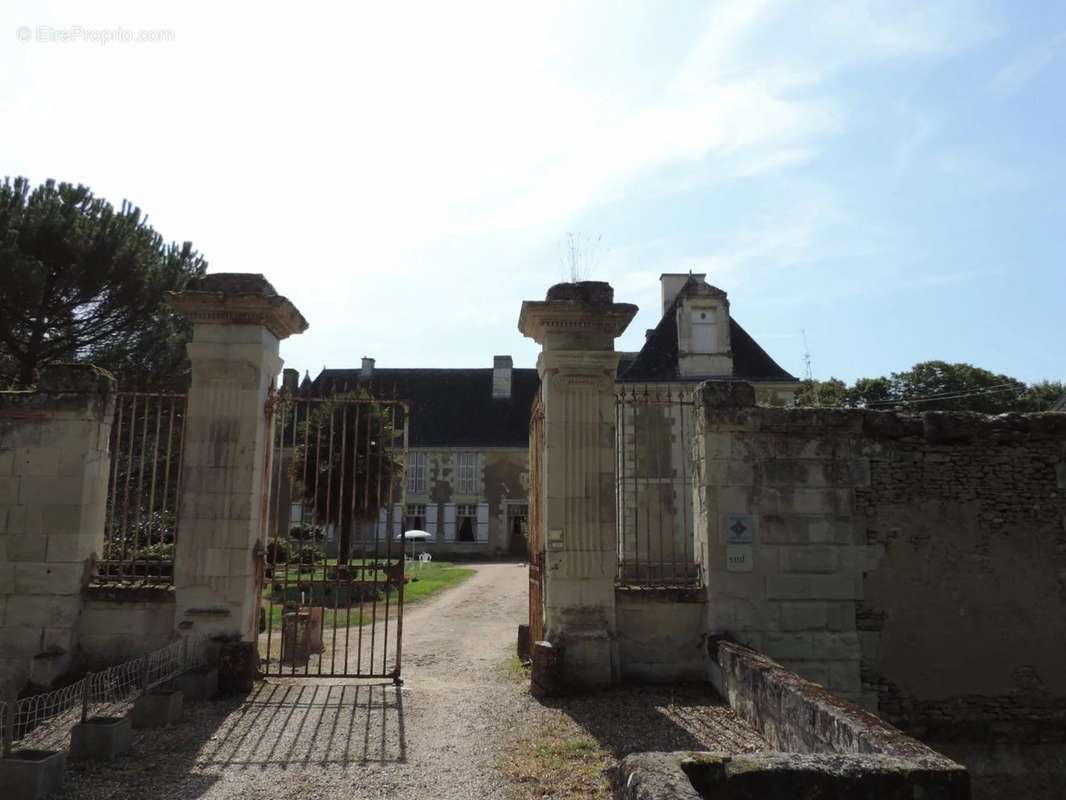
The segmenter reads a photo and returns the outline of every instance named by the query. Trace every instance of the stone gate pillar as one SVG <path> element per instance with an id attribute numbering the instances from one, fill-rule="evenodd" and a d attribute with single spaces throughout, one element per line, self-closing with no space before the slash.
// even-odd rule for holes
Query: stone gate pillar
<path id="1" fill-rule="evenodd" d="M 523 302 L 518 330 L 543 346 L 538 361 L 544 417 L 544 431 L 539 503 L 541 510 L 540 540 L 544 547 L 544 637 L 562 647 L 564 679 L 569 686 L 588 687 L 611 683 L 619 677 L 615 649 L 615 582 L 617 569 L 615 459 L 615 414 L 614 381 L 620 355 L 614 351 L 614 341 L 626 328 L 638 309 L 632 304 L 614 304 L 611 285 L 599 281 L 553 285 L 544 302 Z"/>
<path id="2" fill-rule="evenodd" d="M 174 579 L 177 627 L 180 632 L 252 642 L 257 636 L 258 553 L 265 533 L 271 452 L 271 422 L 265 406 L 283 362 L 279 356 L 279 341 L 308 328 L 303 316 L 260 275 L 240 273 L 209 274 L 187 290 L 171 296 L 171 305 L 193 323 L 193 339 L 187 347 L 193 370 L 187 408 Z"/>

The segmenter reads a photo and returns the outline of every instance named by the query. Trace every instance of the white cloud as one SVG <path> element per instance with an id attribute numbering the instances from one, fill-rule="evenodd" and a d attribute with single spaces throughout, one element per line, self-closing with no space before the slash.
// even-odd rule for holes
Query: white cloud
<path id="1" fill-rule="evenodd" d="M 1061 56 L 1066 46 L 1066 31 L 1061 31 L 1034 46 L 1026 48 L 1013 60 L 998 71 L 991 81 L 991 90 L 1002 95 L 1009 95 L 1018 91 Z"/>
<path id="2" fill-rule="evenodd" d="M 505 4 L 504 3 L 346 4 L 190 3 L 165 7 L 134 2 L 11 4 L 0 13 L 5 28 L 37 23 L 174 28 L 177 42 L 147 46 L 11 45 L 0 61 L 9 78 L 0 90 L 4 118 L 21 120 L 0 130 L 7 171 L 85 181 L 113 200 L 129 197 L 145 207 L 166 236 L 194 239 L 217 271 L 262 271 L 303 309 L 313 325 L 309 334 L 286 343 L 286 353 L 300 366 L 351 363 L 363 352 L 406 363 L 467 363 L 487 359 L 486 340 L 513 335 L 519 290 L 537 295 L 559 275 L 554 262 L 535 275 L 513 273 L 522 256 L 555 241 L 583 213 L 614 199 L 639 195 L 673 169 L 677 182 L 765 179 L 813 162 L 848 121 L 848 109 L 829 84 L 843 69 L 889 58 L 946 55 L 992 34 L 989 26 L 959 3 L 826 3 L 726 0 L 696 20 L 678 52 L 660 52 L 669 20 L 658 4 L 631 16 L 623 5 L 572 3 Z M 802 262 L 825 250 L 825 231 L 834 218 L 825 197 L 814 191 L 787 218 L 756 221 L 693 262 L 738 281 L 753 264 Z M 652 274 L 640 264 L 609 269 L 621 289 Z"/>

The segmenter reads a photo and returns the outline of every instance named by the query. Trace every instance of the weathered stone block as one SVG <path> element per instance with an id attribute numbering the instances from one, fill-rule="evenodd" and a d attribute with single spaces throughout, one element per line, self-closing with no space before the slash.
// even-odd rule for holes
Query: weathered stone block
<path id="1" fill-rule="evenodd" d="M 23 505 L 59 503 L 64 505 L 81 503 L 84 484 L 82 476 L 61 477 L 55 476 L 23 476 L 20 481 L 19 492 L 19 503 Z"/>
<path id="2" fill-rule="evenodd" d="M 7 607 L 8 620 L 7 624 L 13 626 L 27 626 L 36 628 L 59 627 L 73 628 L 77 623 L 82 605 L 82 598 L 77 594 L 56 596 L 42 595 L 18 595 L 10 596 Z"/>
<path id="3" fill-rule="evenodd" d="M 218 689 L 220 694 L 246 694 L 252 691 L 257 674 L 258 655 L 255 642 L 227 642 L 221 646 L 218 670 Z"/>
<path id="4" fill-rule="evenodd" d="M 99 538 L 102 543 L 103 532 L 89 531 L 83 529 L 85 520 L 90 517 L 93 510 L 90 503 L 61 505 L 57 503 L 46 505 L 42 510 L 42 528 L 48 536 L 59 535 L 81 536 L 87 539 Z"/>
<path id="5" fill-rule="evenodd" d="M 780 626 L 782 631 L 825 630 L 828 626 L 828 604 L 818 601 L 805 602 L 795 601 L 780 603 Z"/>
<path id="6" fill-rule="evenodd" d="M 759 541 L 769 544 L 803 544 L 814 543 L 837 544 L 851 544 L 854 538 L 854 528 L 850 517 L 840 516 L 764 513 L 759 516 Z"/>
<path id="7" fill-rule="evenodd" d="M 80 564 L 16 563 L 15 568 L 15 590 L 16 594 L 37 595 L 59 595 L 80 593 L 88 579 L 88 564 Z"/>
<path id="8" fill-rule="evenodd" d="M 804 547 L 787 547 L 782 549 L 782 567 L 785 572 L 798 573 L 813 573 L 830 574 L 840 570 L 840 557 L 838 549 L 834 547 L 811 545 Z"/>
<path id="9" fill-rule="evenodd" d="M 707 381 L 700 384 L 696 393 L 697 404 L 707 408 L 722 407 L 753 407 L 755 403 L 755 390 L 751 384 L 743 381 L 721 380 Z"/>
<path id="10" fill-rule="evenodd" d="M 47 554 L 47 537 L 40 534 L 12 534 L 8 542 L 7 551 L 8 559 L 13 562 L 44 562 Z"/>
<path id="11" fill-rule="evenodd" d="M 817 658 L 827 660 L 850 660 L 859 661 L 861 654 L 857 631 L 831 633 L 827 632 L 812 634 L 814 651 Z"/>
<path id="12" fill-rule="evenodd" d="M 167 684 L 166 688 L 181 693 L 185 701 L 199 702 L 212 699 L 218 694 L 219 678 L 218 668 L 207 665 L 191 669 L 179 675 Z"/>
<path id="13" fill-rule="evenodd" d="M 830 661 L 829 666 L 829 678 L 828 687 L 833 691 L 856 697 L 861 693 L 862 688 L 859 663 L 855 661 Z"/>
<path id="14" fill-rule="evenodd" d="M 161 689 L 154 689 L 138 697 L 134 703 L 132 714 L 132 723 L 134 728 L 141 729 L 154 729 L 168 727 L 180 720 L 183 704 L 183 696 L 180 691 Z"/>
<path id="15" fill-rule="evenodd" d="M 66 753 L 62 751 L 19 750 L 12 753 L 10 757 L 0 759 L 0 786 L 4 787 L 4 800 L 40 800 L 61 789 L 65 779 L 66 765 Z"/>
<path id="16" fill-rule="evenodd" d="M 821 658 L 820 654 L 816 654 L 811 635 L 806 633 L 778 633 L 766 632 L 763 637 L 763 645 L 767 654 L 774 659 L 797 660 L 816 658 Z"/>
<path id="17" fill-rule="evenodd" d="M 0 478 L 0 504 L 5 506 L 16 505 L 18 501 L 20 478 L 16 476 L 4 476 Z"/>
<path id="18" fill-rule="evenodd" d="M 531 678 L 531 693 L 536 696 L 541 697 L 555 696 L 563 693 L 564 687 L 563 664 L 563 648 L 554 646 L 548 641 L 533 642 Z"/>
<path id="19" fill-rule="evenodd" d="M 131 722 L 129 714 L 117 717 L 105 716 L 92 717 L 72 727 L 70 757 L 75 760 L 111 761 L 129 751 L 132 737 Z"/>
<path id="20" fill-rule="evenodd" d="M 862 588 L 860 579 L 844 576 L 816 575 L 771 575 L 766 578 L 767 599 L 807 599 L 814 600 L 818 599 L 831 600 L 862 599 Z"/>

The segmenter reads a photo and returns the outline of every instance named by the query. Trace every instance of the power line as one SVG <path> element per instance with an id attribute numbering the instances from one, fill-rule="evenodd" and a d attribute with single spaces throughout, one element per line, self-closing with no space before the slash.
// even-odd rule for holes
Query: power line
<path id="1" fill-rule="evenodd" d="M 929 402 L 940 400 L 947 400 L 1001 393 L 1012 391 L 1022 394 L 1024 387 L 1020 387 L 1015 384 L 1001 384 L 995 386 L 957 392 L 945 393 L 907 398 L 868 401 L 866 405 L 896 405 Z"/>

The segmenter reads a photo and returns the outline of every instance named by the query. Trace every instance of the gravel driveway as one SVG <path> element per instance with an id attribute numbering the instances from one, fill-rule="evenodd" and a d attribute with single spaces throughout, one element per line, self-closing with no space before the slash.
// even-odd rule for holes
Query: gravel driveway
<path id="1" fill-rule="evenodd" d="M 578 736 L 595 742 L 602 771 L 633 750 L 708 749 L 731 752 L 764 748 L 766 742 L 735 717 L 707 687 L 619 688 L 593 695 L 537 702 L 507 666 L 515 645 L 517 625 L 527 617 L 527 568 L 517 564 L 477 565 L 475 575 L 457 587 L 408 609 L 404 621 L 404 686 L 398 690 L 388 682 L 349 682 L 325 679 L 274 679 L 260 684 L 250 697 L 190 704 L 181 724 L 161 732 L 135 731 L 132 754 L 109 765 L 72 765 L 63 798 L 258 800 L 265 798 L 368 798 L 456 800 L 540 797 L 586 797 L 569 772 L 544 780 L 543 742 L 562 741 L 564 748 Z"/>
<path id="2" fill-rule="evenodd" d="M 270 680 L 245 699 L 189 705 L 183 723 L 164 732 L 136 732 L 132 755 L 113 765 L 73 767 L 65 796 L 73 798 L 135 797 L 154 798 L 394 798 L 493 798 L 502 794 L 496 767 L 499 749 L 514 738 L 522 721 L 536 705 L 504 671 L 513 648 L 518 624 L 527 617 L 527 571 L 524 564 L 477 565 L 475 575 L 456 588 L 406 610 L 404 622 L 404 686 L 398 690 L 389 683 L 354 683 L 335 680 Z"/>

